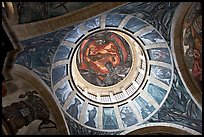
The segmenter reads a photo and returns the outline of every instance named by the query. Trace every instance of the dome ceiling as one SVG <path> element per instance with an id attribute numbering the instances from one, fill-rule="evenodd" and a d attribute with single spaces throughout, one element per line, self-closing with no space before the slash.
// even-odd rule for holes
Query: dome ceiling
<path id="1" fill-rule="evenodd" d="M 78 25 L 69 32 L 61 43 L 55 55 L 52 70 L 52 86 L 55 94 L 59 101 L 64 112 L 74 120 L 85 126 L 99 130 L 120 130 L 140 124 L 146 120 L 156 112 L 161 106 L 165 100 L 170 90 L 173 78 L 173 63 L 171 53 L 167 43 L 155 28 L 143 20 L 130 15 L 122 14 L 104 14 L 91 19 L 90 19 Z"/>
<path id="2" fill-rule="evenodd" d="M 22 41 L 22 44 L 25 50 L 18 54 L 16 62 L 32 70 L 39 75 L 52 90 L 53 94 L 56 98 L 56 102 L 61 108 L 64 113 L 71 134 L 120 134 L 124 132 L 124 134 L 152 123 L 168 125 L 178 128 L 185 126 L 202 133 L 202 109 L 191 95 L 189 89 L 187 89 L 183 80 L 175 64 L 175 56 L 171 56 L 173 52 L 170 34 L 171 30 L 172 19 L 175 10 L 179 4 L 174 2 L 164 3 L 160 2 L 156 3 L 151 3 L 135 2 L 117 8 L 112 11 L 96 16 L 85 21 L 45 35 Z"/>

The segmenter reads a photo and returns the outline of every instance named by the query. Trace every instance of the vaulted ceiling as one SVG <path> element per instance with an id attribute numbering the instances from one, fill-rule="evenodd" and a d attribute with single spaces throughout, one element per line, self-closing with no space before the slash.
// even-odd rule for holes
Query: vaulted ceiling
<path id="1" fill-rule="evenodd" d="M 13 62 L 14 67 L 19 66 L 23 66 L 27 71 L 35 74 L 49 89 L 49 93 L 54 99 L 64 118 L 69 134 L 145 134 L 188 134 L 202 134 L 202 90 L 201 86 L 202 80 L 202 24 L 201 3 L 159 2 L 123 2 L 113 3 L 109 2 L 106 4 L 95 2 L 12 2 L 15 13 L 11 14 L 11 3 L 4 3 L 6 15 L 3 26 L 10 39 L 17 40 L 21 51 L 17 52 Z M 8 72 L 4 70 L 5 81 L 9 84 L 9 79 L 5 77 Z M 5 100 L 13 94 L 2 97 Z M 9 65 L 9 59 L 5 64 Z M 8 85 L 4 84 L 7 88 L 9 91 Z M 9 28 L 12 32 L 7 31 Z M 11 37 L 14 32 L 15 36 Z M 46 103 L 45 95 L 44 99 Z"/>

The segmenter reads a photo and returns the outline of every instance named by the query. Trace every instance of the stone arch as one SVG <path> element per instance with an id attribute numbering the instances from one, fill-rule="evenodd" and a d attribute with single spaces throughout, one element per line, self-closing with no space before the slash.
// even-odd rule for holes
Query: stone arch
<path id="1" fill-rule="evenodd" d="M 182 44 L 183 40 L 183 27 L 184 19 L 186 15 L 192 6 L 194 4 L 191 2 L 183 2 L 185 3 L 180 3 L 174 14 L 172 21 L 171 32 L 171 40 L 172 54 L 175 59 L 175 66 L 178 70 L 178 72 L 183 82 L 185 87 L 188 91 L 195 102 L 200 109 L 202 110 L 202 93 L 201 89 L 197 86 L 195 81 L 192 77 L 189 72 L 186 64 L 184 58 L 183 48 Z"/>

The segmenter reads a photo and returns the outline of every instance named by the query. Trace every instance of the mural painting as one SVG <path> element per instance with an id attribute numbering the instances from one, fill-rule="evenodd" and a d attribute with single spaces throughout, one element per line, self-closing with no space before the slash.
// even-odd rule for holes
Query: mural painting
<path id="1" fill-rule="evenodd" d="M 125 16 L 126 15 L 118 14 L 108 14 L 106 18 L 106 26 L 112 26 L 116 27 L 119 26 L 120 23 Z"/>
<path id="2" fill-rule="evenodd" d="M 66 114 L 65 117 L 66 121 L 69 125 L 70 136 L 71 135 L 120 135 L 120 133 L 121 133 L 125 130 L 113 131 L 108 132 L 106 131 L 96 130 L 89 128 L 86 127 L 76 122 L 72 119 L 70 119 Z"/>
<path id="3" fill-rule="evenodd" d="M 91 35 L 82 41 L 80 45 L 77 58 L 79 70 L 84 79 L 92 84 L 105 87 L 114 85 L 121 81 L 128 73 L 131 66 L 131 54 L 130 49 L 126 41 L 118 34 L 110 31 L 102 31 Z M 184 94 L 187 93 L 183 86 L 181 86 L 179 82 L 174 82 L 171 91 L 171 93 L 162 107 L 157 114 L 158 117 L 155 121 L 169 122 L 185 124 L 193 126 L 197 126 L 196 128 L 202 131 L 200 127 L 202 127 L 202 115 L 196 105 L 190 97 Z M 169 40 L 169 36 L 171 21 L 174 11 L 174 10 L 179 3 L 133 3 L 127 5 L 123 8 L 116 8 L 123 13 L 123 9 L 125 14 L 129 13 L 135 16 L 139 16 L 143 18 L 152 25 L 159 31 L 162 33 L 166 40 Z M 189 54 L 188 59 L 194 60 L 190 63 L 185 63 L 191 66 L 190 71 L 197 80 L 202 82 L 202 57 L 201 59 L 202 51 L 202 24 L 201 22 L 202 16 L 198 16 L 188 25 L 184 26 L 184 43 L 186 54 Z M 103 113 L 102 117 L 103 123 L 103 129 L 117 129 L 118 127 L 117 121 L 113 108 L 103 108 Z M 151 75 L 170 86 L 171 73 L 171 69 L 154 65 L 151 65 Z M 119 107 L 121 117 L 124 127 L 128 127 L 138 122 L 131 108 L 127 105 L 123 105 Z M 144 119 L 156 109 L 150 104 L 150 102 L 141 96 L 137 96 L 134 102 Z M 107 132 L 97 131 L 84 127 L 71 119 L 67 122 L 69 126 L 71 135 L 74 130 L 78 134 L 111 134 L 114 132 Z M 97 122 L 98 108 L 89 104 L 86 110 L 86 114 L 84 124 L 91 127 L 97 128 Z M 159 48 L 148 50 L 151 59 L 154 60 L 169 63 L 170 59 L 169 52 Z M 83 101 L 79 97 L 74 97 L 68 107 L 67 112 L 73 117 L 78 120 Z M 166 91 L 153 84 L 149 83 L 146 90 L 158 103 L 161 103 L 166 93 Z M 157 31 L 153 30 L 140 36 L 145 45 L 161 42 L 165 42 L 163 38 L 159 35 Z M 69 34 L 67 40 L 76 44 L 84 33 L 78 28 Z M 68 87 L 64 85 L 55 92 L 61 103 L 69 96 L 68 90 L 64 90 Z M 138 27 L 133 19 L 128 24 L 126 21 L 125 29 L 134 32 L 145 26 L 142 22 L 140 27 Z M 89 31 L 100 27 L 101 18 L 95 18 L 91 22 L 94 24 L 89 25 L 90 23 L 85 24 L 85 28 Z M 123 17 L 123 16 L 113 21 L 113 16 L 106 16 L 106 26 L 118 26 Z M 68 55 L 66 55 L 64 50 L 59 49 L 59 54 L 55 56 L 56 61 L 67 59 Z M 59 79 L 57 75 L 54 79 L 53 83 L 56 84 Z M 112 44 L 110 49 L 109 46 L 106 42 L 107 38 Z M 66 71 L 62 71 L 61 77 L 63 77 Z M 113 34 L 106 34 L 106 32 L 109 32 Z M 125 57 L 127 61 L 123 61 Z M 34 65 L 30 63 L 29 66 Z M 65 55 L 61 54 L 62 51 Z M 114 63 L 118 61 L 119 63 Z"/>
<path id="4" fill-rule="evenodd" d="M 137 123 L 137 120 L 133 111 L 130 107 L 126 105 L 123 105 L 119 107 L 120 111 L 121 118 L 123 122 L 124 127 L 128 127 L 133 125 Z"/>
<path id="5" fill-rule="evenodd" d="M 184 56 L 186 63 L 187 66 L 191 74 L 198 84 L 201 90 L 202 88 L 202 10 L 201 3 L 196 3 L 189 12 L 185 19 L 183 27 L 183 44 Z"/>
<path id="6" fill-rule="evenodd" d="M 160 61 L 171 64 L 171 61 L 169 52 L 167 48 L 152 48 L 154 49 L 149 49 L 148 52 L 151 60 Z"/>
<path id="7" fill-rule="evenodd" d="M 63 85 L 56 90 L 55 93 L 57 97 L 60 102 L 61 105 L 64 105 L 64 103 L 70 94 L 71 94 L 72 90 L 71 86 L 70 86 L 68 81 L 66 81 Z"/>
<path id="8" fill-rule="evenodd" d="M 161 37 L 157 31 L 153 30 L 154 31 L 150 31 L 140 36 L 140 39 L 146 44 L 144 45 L 148 44 L 151 44 L 161 42 L 165 42 L 163 38 Z"/>
<path id="9" fill-rule="evenodd" d="M 84 79 L 90 83 L 95 85 L 104 87 L 109 86 L 116 84 L 125 78 L 129 71 L 131 66 L 132 61 L 131 60 L 131 55 L 130 48 L 126 41 L 119 35 L 113 32 L 109 31 L 101 31 L 90 36 L 84 40 L 81 43 L 79 51 L 78 50 L 77 64 L 79 71 Z"/>
<path id="10" fill-rule="evenodd" d="M 166 122 L 179 124 L 183 126 L 185 126 L 200 132 L 202 133 L 202 110 L 200 110 L 188 93 L 183 84 L 178 74 L 179 73 L 175 71 L 173 79 L 173 83 L 170 94 L 168 95 L 167 99 L 158 112 L 154 115 L 147 121 L 152 122 Z"/>
<path id="11" fill-rule="evenodd" d="M 78 100 L 80 99 L 76 97 L 72 100 L 72 102 L 68 108 L 67 111 L 71 116 L 77 120 L 79 119 L 80 110 L 82 109 L 80 109 L 82 106 L 82 101 Z"/>
<path id="12" fill-rule="evenodd" d="M 37 120 L 41 121 L 39 125 L 38 126 L 38 131 L 41 131 L 42 129 L 49 128 L 57 128 L 57 126 L 55 122 L 50 119 L 50 112 L 48 107 L 44 100 L 40 97 L 38 92 L 35 90 L 31 90 L 33 91 L 26 91 L 26 92 L 19 95 L 19 98 L 26 98 L 25 100 L 21 100 L 17 102 L 14 102 L 9 105 L 4 107 L 2 105 L 2 120 L 6 121 L 2 123 L 2 128 L 6 123 L 6 127 L 9 127 L 9 135 L 16 135 L 18 131 L 22 128 L 26 126 L 29 126 L 33 121 Z"/>
<path id="13" fill-rule="evenodd" d="M 135 104 L 138 109 L 140 112 L 143 118 L 144 119 L 155 110 L 154 106 L 149 103 L 144 99 L 140 96 L 136 97 L 135 101 L 136 103 Z"/>
<path id="14" fill-rule="evenodd" d="M 54 86 L 58 81 L 59 83 L 59 80 L 67 75 L 67 65 L 61 65 L 59 66 L 58 66 L 54 68 L 53 68 L 52 73 L 52 77 L 53 79 L 52 80 Z"/>
<path id="15" fill-rule="evenodd" d="M 148 85 L 147 92 L 156 100 L 159 105 L 162 101 L 167 92 L 167 91 L 163 89 L 158 86 L 155 85 L 151 83 L 149 84 Z"/>
<path id="16" fill-rule="evenodd" d="M 69 47 L 64 45 L 61 45 L 58 49 L 54 59 L 54 63 L 55 62 L 66 59 L 68 58 L 70 53 L 71 53 L 72 48 Z"/>
<path id="17" fill-rule="evenodd" d="M 83 35 L 83 30 L 78 27 L 74 27 L 76 28 L 73 28 L 73 30 L 71 30 L 67 36 L 66 41 L 74 43 Z"/>
<path id="18" fill-rule="evenodd" d="M 97 17 L 93 18 L 84 22 L 84 26 L 86 27 L 87 31 L 88 31 L 98 28 L 100 25 L 100 17 Z"/>
<path id="19" fill-rule="evenodd" d="M 151 71 L 150 76 L 154 76 L 155 78 L 163 82 L 168 85 L 170 84 L 171 78 L 172 73 L 170 69 L 163 67 L 155 65 L 151 65 Z"/>
<path id="20" fill-rule="evenodd" d="M 131 18 L 126 24 L 124 27 L 124 29 L 126 29 L 134 33 L 136 32 L 142 28 L 146 26 L 148 26 L 145 22 L 137 18 Z M 138 25 L 135 25 L 136 24 Z"/>
<path id="21" fill-rule="evenodd" d="M 90 5 L 94 3 L 92 2 L 13 2 L 17 8 L 19 15 L 19 22 L 20 24 L 33 22 L 47 19 L 62 15 L 64 15 L 64 14 L 79 10 L 80 9 Z"/>
<path id="22" fill-rule="evenodd" d="M 103 128 L 106 129 L 117 129 L 118 128 L 118 124 L 116 118 L 115 113 L 113 109 L 114 108 L 103 108 Z"/>
<path id="23" fill-rule="evenodd" d="M 87 108 L 86 115 L 86 120 L 85 125 L 96 128 L 97 126 L 97 116 L 98 108 L 94 106 L 89 104 Z"/>

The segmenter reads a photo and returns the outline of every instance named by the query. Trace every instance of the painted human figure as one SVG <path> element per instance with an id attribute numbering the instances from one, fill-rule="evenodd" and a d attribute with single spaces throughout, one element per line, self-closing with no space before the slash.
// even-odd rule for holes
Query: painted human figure
<path id="1" fill-rule="evenodd" d="M 20 95 L 19 98 L 25 98 L 27 95 L 27 99 L 26 99 L 22 101 L 15 102 L 8 106 L 4 107 L 2 107 L 2 112 L 3 118 L 9 126 L 12 133 L 12 134 L 16 134 L 18 131 L 18 129 L 20 129 L 25 126 L 27 126 L 35 120 L 39 120 L 43 121 L 39 124 L 38 129 L 39 131 L 44 128 L 56 128 L 56 124 L 51 120 L 49 119 L 50 115 L 50 113 L 48 107 L 44 101 L 38 96 L 34 94 L 38 94 L 37 91 L 33 90 L 35 91 L 28 91 L 23 94 Z"/>
<path id="2" fill-rule="evenodd" d="M 141 36 L 141 38 L 147 39 L 152 42 L 154 43 L 157 42 L 158 38 L 160 41 L 162 39 L 154 29 L 151 33 L 147 33 L 147 34 Z"/>
<path id="3" fill-rule="evenodd" d="M 57 95 L 58 99 L 59 100 L 61 105 L 64 105 L 65 101 L 71 93 L 72 89 L 70 87 L 67 82 L 63 85 L 61 86 L 63 87 L 59 87 L 56 91 L 55 94 Z"/>
<path id="4" fill-rule="evenodd" d="M 192 74 L 198 82 L 202 82 L 202 16 L 198 16 L 193 23 L 191 27 L 192 35 L 194 39 L 194 47 L 193 51 L 194 61 L 192 69 Z M 202 87 L 201 85 L 200 87 Z"/>
<path id="5" fill-rule="evenodd" d="M 97 112 L 96 108 L 95 107 L 91 110 L 88 110 L 88 114 L 89 112 L 88 116 L 88 120 L 85 124 L 85 125 L 90 126 L 96 128 L 96 124 L 94 120 L 96 116 Z"/>
<path id="6" fill-rule="evenodd" d="M 201 54 L 199 50 L 199 47 L 203 47 L 200 45 L 202 44 L 200 39 L 198 38 L 196 38 L 195 41 L 194 54 L 193 52 L 194 57 L 194 61 L 192 71 L 193 76 L 199 81 L 202 81 L 202 63 Z"/>
<path id="7" fill-rule="evenodd" d="M 136 98 L 136 101 L 139 105 L 141 109 L 141 113 L 143 118 L 145 118 L 151 113 L 155 110 L 154 106 L 145 101 L 141 96 L 138 96 L 138 98 Z"/>
<path id="8" fill-rule="evenodd" d="M 122 118 L 122 119 L 127 126 L 128 127 L 135 124 L 137 121 L 135 117 L 133 112 L 130 112 L 129 108 L 126 106 L 127 107 L 123 107 L 120 113 L 124 115 L 125 117 Z"/>
<path id="9" fill-rule="evenodd" d="M 104 111 L 103 122 L 104 129 L 117 129 L 118 127 L 118 126 L 115 115 L 114 116 L 114 111 L 112 109 L 106 108 L 106 111 Z"/>
<path id="10" fill-rule="evenodd" d="M 73 118 L 78 119 L 77 115 L 78 117 L 78 107 L 81 103 L 77 98 L 73 99 L 75 100 L 75 103 L 70 106 L 67 111 Z"/>
<path id="11" fill-rule="evenodd" d="M 131 60 L 129 60 L 128 56 L 130 56 L 128 47 L 126 42 L 119 35 L 112 32 L 106 31 L 102 31 L 104 32 L 101 32 L 91 36 L 83 41 L 80 48 L 79 53 L 78 60 L 79 58 L 78 68 L 80 72 L 81 75 L 89 82 L 95 85 L 100 86 L 109 86 L 115 84 L 123 79 L 126 75 L 125 71 L 122 71 L 125 66 L 125 70 L 129 70 L 130 66 L 127 64 L 131 64 Z"/>
<path id="12" fill-rule="evenodd" d="M 164 83 L 169 84 L 170 84 L 171 73 L 170 69 L 168 69 L 163 67 L 157 66 L 152 66 L 151 70 L 151 74 L 152 74 L 157 78 L 160 80 L 162 80 Z"/>
<path id="13" fill-rule="evenodd" d="M 148 87 L 147 91 L 151 96 L 155 98 L 156 101 L 160 104 L 162 101 L 166 93 L 167 92 L 163 89 L 155 85 L 151 84 L 149 84 Z"/>
<path id="14" fill-rule="evenodd" d="M 169 55 L 166 51 L 159 50 L 157 49 L 155 50 L 151 50 L 151 53 L 153 60 L 164 61 L 165 62 L 169 62 L 169 58 L 170 60 Z"/>
<path id="15" fill-rule="evenodd" d="M 201 7 L 198 7 L 193 13 L 189 15 L 187 21 L 184 22 L 184 46 L 188 46 L 188 48 L 186 51 L 186 55 L 188 62 L 188 66 L 191 73 L 193 77 L 194 77 L 202 91 L 202 16 Z"/>

